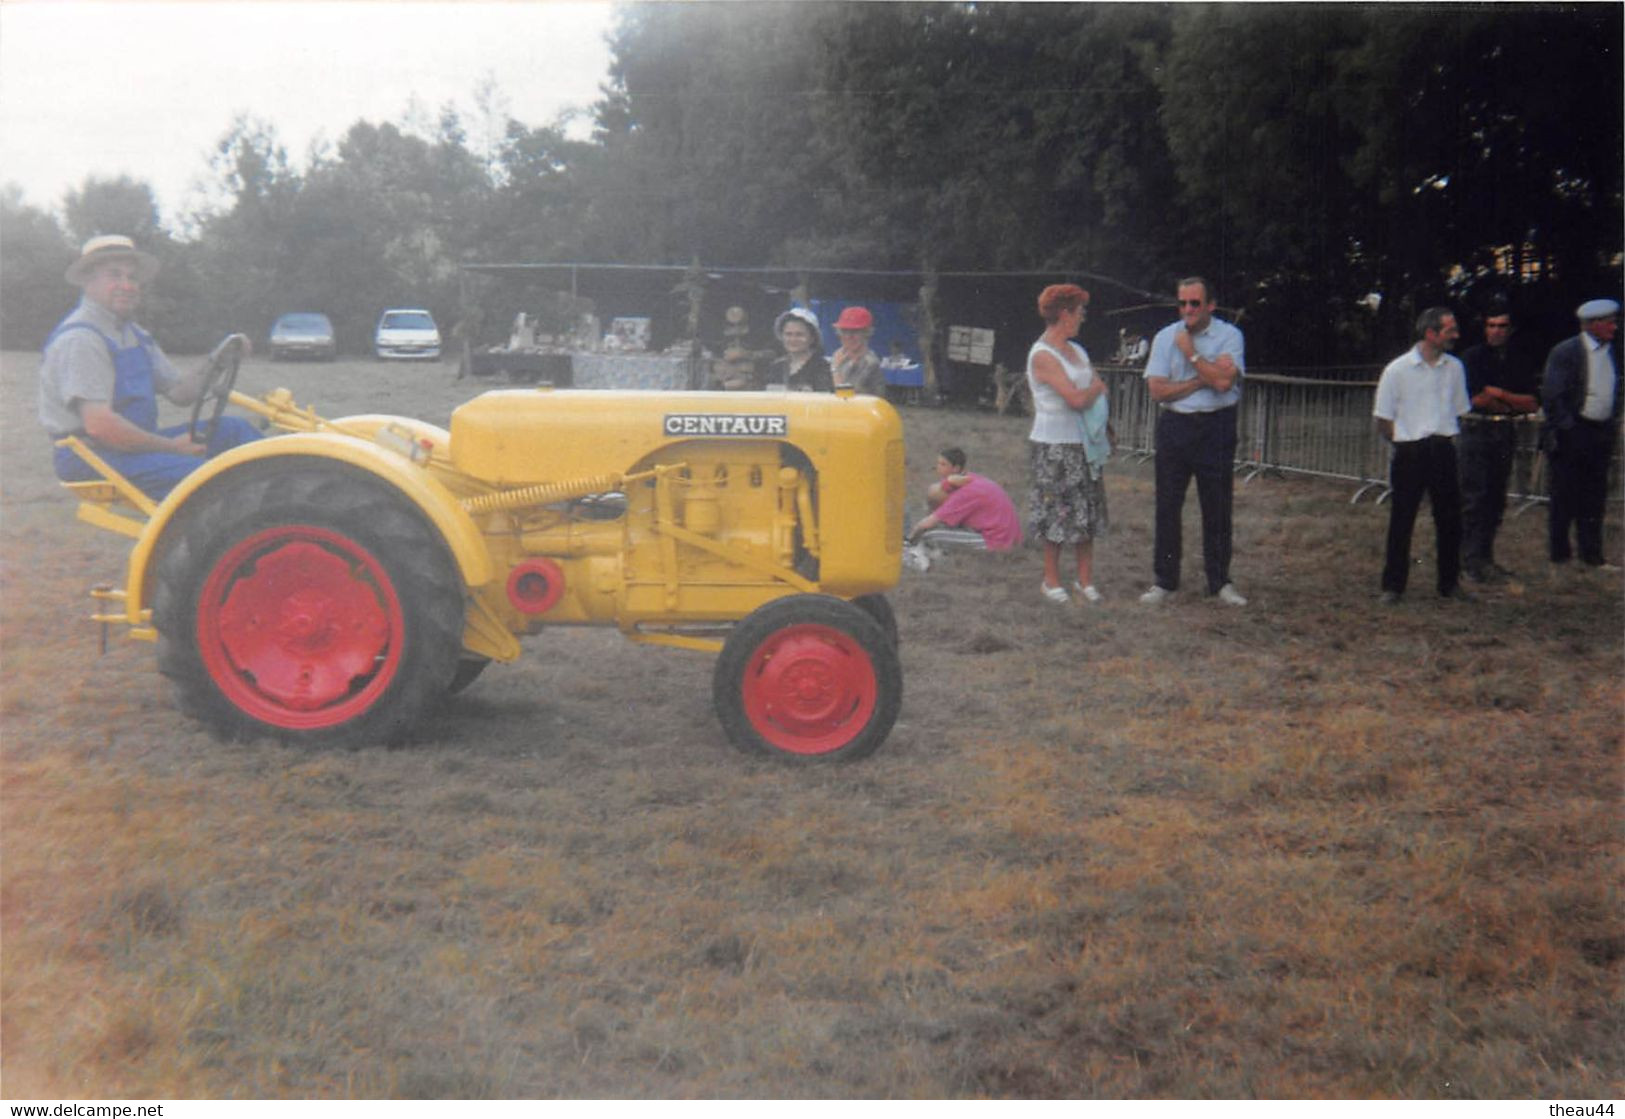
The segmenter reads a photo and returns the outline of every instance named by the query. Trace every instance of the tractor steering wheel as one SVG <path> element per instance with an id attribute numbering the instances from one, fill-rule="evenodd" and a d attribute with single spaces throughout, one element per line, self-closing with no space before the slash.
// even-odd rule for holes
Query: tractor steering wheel
<path id="1" fill-rule="evenodd" d="M 189 437 L 194 441 L 209 444 L 217 431 L 222 413 L 228 403 L 238 375 L 247 338 L 244 334 L 234 333 L 226 337 L 210 354 L 207 379 L 193 404 L 188 431 Z M 213 411 L 199 436 L 199 421 L 210 399 L 214 400 Z"/>

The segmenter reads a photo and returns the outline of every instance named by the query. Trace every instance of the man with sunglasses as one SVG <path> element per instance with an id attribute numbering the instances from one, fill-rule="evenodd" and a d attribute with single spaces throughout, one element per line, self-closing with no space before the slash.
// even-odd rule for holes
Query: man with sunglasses
<path id="1" fill-rule="evenodd" d="M 1238 437 L 1237 415 L 1244 369 L 1244 337 L 1237 327 L 1213 316 L 1218 303 L 1205 279 L 1191 276 L 1176 285 L 1180 320 L 1163 328 L 1154 338 L 1144 376 L 1150 396 L 1160 407 L 1155 438 L 1155 502 L 1154 585 L 1140 597 L 1143 604 L 1160 604 L 1179 589 L 1182 559 L 1182 507 L 1191 480 L 1194 476 L 1202 521 L 1204 566 L 1208 593 L 1229 606 L 1242 607 L 1248 602 L 1231 583 L 1233 468 Z"/>

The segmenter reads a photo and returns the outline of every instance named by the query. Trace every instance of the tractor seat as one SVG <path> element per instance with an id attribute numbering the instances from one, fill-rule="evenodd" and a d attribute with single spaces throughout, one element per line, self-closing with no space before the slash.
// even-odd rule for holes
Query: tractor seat
<path id="1" fill-rule="evenodd" d="M 132 538 L 140 538 L 148 521 L 156 510 L 156 503 L 131 485 L 126 490 L 108 479 L 60 483 L 79 500 L 77 515 L 80 520 Z"/>
<path id="2" fill-rule="evenodd" d="M 76 482 L 62 482 L 61 484 L 72 492 L 80 501 L 109 506 L 126 501 L 116 486 L 104 480 L 93 480 Z"/>

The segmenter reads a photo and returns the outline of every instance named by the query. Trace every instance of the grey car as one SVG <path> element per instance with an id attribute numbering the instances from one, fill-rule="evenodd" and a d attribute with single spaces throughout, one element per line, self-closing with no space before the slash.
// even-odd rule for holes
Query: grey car
<path id="1" fill-rule="evenodd" d="M 295 312 L 282 315 L 276 321 L 269 334 L 269 352 L 273 360 L 292 358 L 313 358 L 321 360 L 333 360 L 337 354 L 333 326 L 326 315 L 313 312 Z"/>

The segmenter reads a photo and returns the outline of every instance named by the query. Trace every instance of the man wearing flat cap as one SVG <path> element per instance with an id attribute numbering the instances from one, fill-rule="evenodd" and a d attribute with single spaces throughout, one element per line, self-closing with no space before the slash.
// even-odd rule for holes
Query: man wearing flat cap
<path id="1" fill-rule="evenodd" d="M 193 440 L 184 425 L 159 430 L 157 394 L 181 406 L 194 402 L 206 386 L 213 362 L 206 362 L 191 375 L 182 375 L 147 332 L 133 321 L 143 287 L 157 275 L 159 262 L 124 236 L 104 234 L 86 242 L 78 259 L 67 270 L 66 279 L 83 290 L 79 304 L 47 338 L 40 374 L 39 418 L 54 441 L 73 434 L 146 494 L 159 500 L 205 458 L 261 436 L 241 418 L 223 416 L 208 445 Z M 70 449 L 56 448 L 55 471 L 62 481 L 91 481 L 100 477 Z"/>
<path id="2" fill-rule="evenodd" d="M 1603 519 L 1606 502 L 1608 469 L 1625 397 L 1621 390 L 1621 365 L 1614 342 L 1620 305 L 1611 299 L 1594 299 L 1576 309 L 1581 332 L 1551 348 L 1546 363 L 1540 397 L 1546 418 L 1543 442 L 1550 469 L 1549 558 L 1559 571 L 1571 559 L 1570 528 L 1575 526 L 1581 563 L 1612 572 L 1619 569 L 1605 561 L 1603 550 Z"/>

